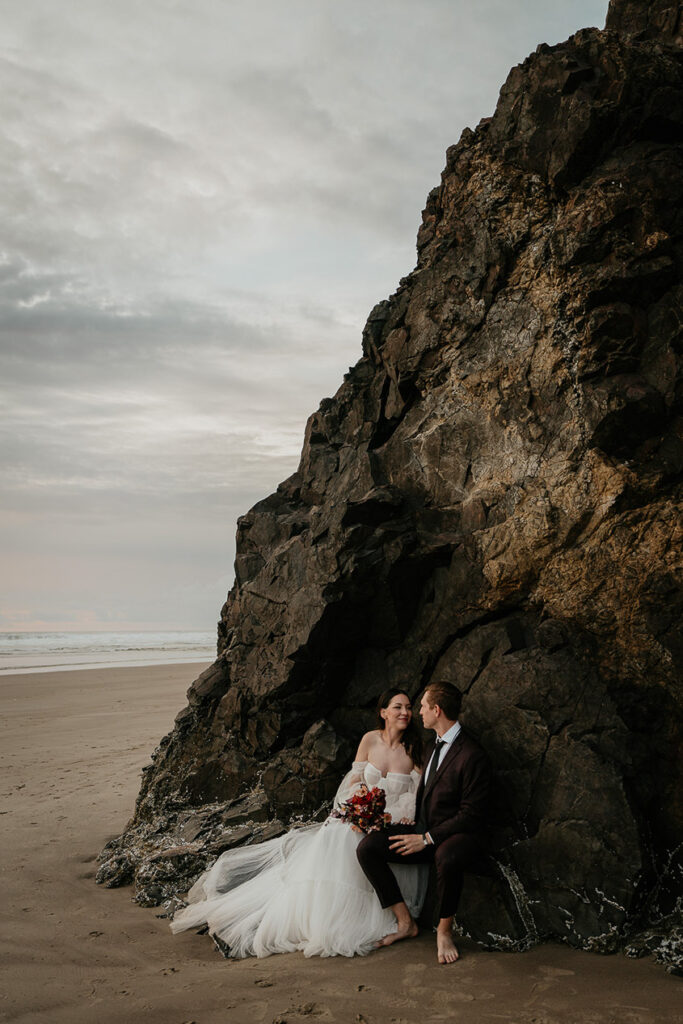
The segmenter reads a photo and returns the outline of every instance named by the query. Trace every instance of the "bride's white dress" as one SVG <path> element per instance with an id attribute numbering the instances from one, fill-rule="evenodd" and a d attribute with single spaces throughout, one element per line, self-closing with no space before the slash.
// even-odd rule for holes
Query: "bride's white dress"
<path id="1" fill-rule="evenodd" d="M 264 957 L 274 953 L 301 950 L 307 956 L 366 955 L 377 941 L 396 929 L 396 918 L 390 910 L 382 909 L 377 896 L 357 862 L 356 849 L 362 835 L 338 819 L 329 818 L 323 823 L 301 828 L 264 843 L 225 852 L 189 891 L 189 905 L 178 913 L 170 926 L 174 932 L 207 925 L 210 932 L 229 946 L 232 957 Z M 386 792 L 386 809 L 396 823 L 403 818 L 414 819 L 418 772 L 383 774 L 370 762 L 355 762 L 335 795 L 336 808 L 363 784 L 381 787 Z M 392 865 L 404 899 L 414 916 L 419 915 L 427 884 L 426 866 Z"/>

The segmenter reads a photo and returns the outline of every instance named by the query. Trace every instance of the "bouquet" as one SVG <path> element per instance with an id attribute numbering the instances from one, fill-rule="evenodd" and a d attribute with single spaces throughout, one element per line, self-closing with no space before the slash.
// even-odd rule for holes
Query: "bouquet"
<path id="1" fill-rule="evenodd" d="M 363 783 L 357 792 L 348 800 L 343 802 L 339 808 L 332 811 L 331 816 L 345 822 L 349 823 L 354 831 L 366 833 L 379 830 L 391 823 L 391 814 L 385 813 L 386 797 L 383 789 L 376 787 L 370 789 Z"/>

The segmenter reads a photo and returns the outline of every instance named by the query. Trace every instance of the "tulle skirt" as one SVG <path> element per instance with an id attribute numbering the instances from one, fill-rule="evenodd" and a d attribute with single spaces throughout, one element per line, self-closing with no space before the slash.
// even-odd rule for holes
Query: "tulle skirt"
<path id="1" fill-rule="evenodd" d="M 366 955 L 380 939 L 396 929 L 396 919 L 392 911 L 383 908 L 357 861 L 356 848 L 362 836 L 341 820 L 329 818 L 323 824 L 305 827 L 264 843 L 225 852 L 189 891 L 190 905 L 178 913 L 170 926 L 174 932 L 207 925 L 210 932 L 227 944 L 233 957 L 265 957 L 274 953 L 301 950 L 305 956 Z M 427 871 L 424 865 L 391 865 L 412 916 L 418 916 L 426 891 Z"/>

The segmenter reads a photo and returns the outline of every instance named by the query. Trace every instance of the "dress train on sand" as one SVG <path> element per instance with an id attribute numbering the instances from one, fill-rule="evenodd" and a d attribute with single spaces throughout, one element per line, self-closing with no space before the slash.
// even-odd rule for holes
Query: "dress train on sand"
<path id="1" fill-rule="evenodd" d="M 303 827 L 264 843 L 227 851 L 200 877 L 188 894 L 189 905 L 178 913 L 170 926 L 174 932 L 208 925 L 209 932 L 227 944 L 233 957 L 262 956 L 300 950 L 307 956 L 366 955 L 379 940 L 397 928 L 394 912 L 383 908 L 358 863 L 355 850 L 363 835 L 338 819 L 329 817 L 324 823 Z M 384 788 L 386 795 L 386 809 L 394 822 L 414 818 L 419 773 L 389 773 L 385 776 L 370 762 L 355 762 L 334 796 L 336 808 L 363 784 Z M 426 865 L 391 865 L 412 916 L 418 917 L 428 883 Z"/>

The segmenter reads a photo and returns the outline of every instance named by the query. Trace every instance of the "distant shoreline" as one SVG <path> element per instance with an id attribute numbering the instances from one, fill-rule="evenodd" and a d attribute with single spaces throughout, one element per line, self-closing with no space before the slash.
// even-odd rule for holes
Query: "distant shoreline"
<path id="1" fill-rule="evenodd" d="M 90 660 L 79 663 L 72 661 L 61 663 L 18 665 L 12 665 L 0 666 L 0 678 L 29 674 L 40 674 L 56 672 L 87 671 L 95 671 L 115 669 L 159 667 L 174 665 L 211 664 L 215 659 L 215 654 L 205 657 L 199 654 L 193 656 L 162 659 L 158 657 L 148 660 L 139 659 L 131 660 L 109 660 L 98 661 Z"/>

